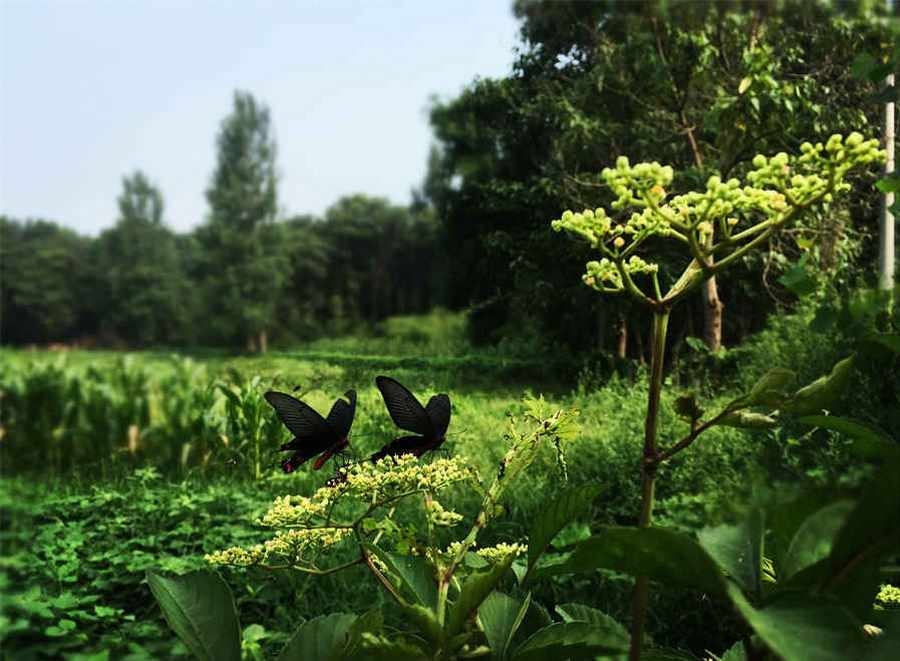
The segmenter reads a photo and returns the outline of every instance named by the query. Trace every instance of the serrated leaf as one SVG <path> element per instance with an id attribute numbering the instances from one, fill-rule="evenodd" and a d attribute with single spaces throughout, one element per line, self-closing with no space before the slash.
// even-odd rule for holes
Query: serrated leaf
<path id="1" fill-rule="evenodd" d="M 763 537 L 765 530 L 763 513 L 755 509 L 738 525 L 723 525 L 704 528 L 698 534 L 699 543 L 720 567 L 746 590 L 755 594 L 760 590 Z"/>
<path id="2" fill-rule="evenodd" d="M 606 627 L 584 622 L 564 622 L 552 624 L 538 631 L 517 647 L 510 657 L 515 661 L 540 661 L 553 658 L 592 658 L 598 655 L 616 655 L 628 652 L 628 639 L 623 641 L 617 632 Z"/>
<path id="3" fill-rule="evenodd" d="M 206 661 L 240 661 L 240 628 L 232 594 L 228 586 L 218 575 L 208 571 L 197 571 L 180 576 L 166 576 L 149 571 L 146 577 L 151 590 L 161 608 L 166 621 L 196 658 Z"/>
<path id="4" fill-rule="evenodd" d="M 519 600 L 498 592 L 492 592 L 480 605 L 478 611 L 478 617 L 495 658 L 501 660 L 507 658 L 507 652 L 510 644 L 517 630 L 522 623 L 529 609 L 531 601 L 530 593 L 524 600 Z"/>
<path id="5" fill-rule="evenodd" d="M 875 187 L 882 193 L 900 193 L 900 176 L 887 176 L 880 179 L 875 183 Z"/>
<path id="6" fill-rule="evenodd" d="M 721 571 L 709 554 L 691 537 L 683 533 L 661 527 L 643 528 L 608 526 L 601 528 L 596 535 L 576 545 L 571 555 L 564 562 L 536 569 L 535 576 L 543 576 L 594 571 L 598 569 L 609 569 L 637 576 L 645 576 L 667 584 L 696 589 L 712 594 L 721 593 L 724 585 Z"/>
<path id="7" fill-rule="evenodd" d="M 808 516 L 799 527 L 795 533 L 780 564 L 776 569 L 780 579 L 786 580 L 800 571 L 820 561 L 829 555 L 833 542 L 855 503 L 848 500 L 842 500 L 829 504 Z"/>
<path id="8" fill-rule="evenodd" d="M 877 571 L 882 559 L 900 548 L 900 459 L 892 459 L 884 463 L 866 488 L 855 507 L 847 517 L 834 542 L 828 561 L 828 590 L 839 595 L 845 605 L 861 617 L 870 609 L 879 581 Z"/>
<path id="9" fill-rule="evenodd" d="M 343 613 L 334 613 L 327 615 L 316 617 L 300 625 L 296 630 L 277 658 L 277 661 L 304 661 L 308 659 L 337 660 L 341 658 L 348 642 L 350 629 L 357 619 L 355 615 Z"/>
<path id="10" fill-rule="evenodd" d="M 529 532 L 528 561 L 528 571 L 525 579 L 533 571 L 535 564 L 557 534 L 574 519 L 582 515 L 586 512 L 594 498 L 600 493 L 601 487 L 597 485 L 590 485 L 581 487 L 571 488 L 547 501 L 538 514 Z"/>
<path id="11" fill-rule="evenodd" d="M 852 616 L 837 603 L 819 594 L 785 593 L 762 609 L 754 608 L 735 585 L 729 585 L 728 594 L 735 606 L 758 636 L 784 661 L 842 661 L 859 657 L 862 641 L 858 625 Z"/>
<path id="12" fill-rule="evenodd" d="M 562 617 L 564 622 L 586 622 L 608 630 L 613 635 L 617 636 L 623 645 L 627 647 L 630 640 L 630 635 L 627 629 L 615 619 L 599 610 L 582 604 L 568 603 L 556 606 L 557 613 Z"/>
<path id="13" fill-rule="evenodd" d="M 514 555 L 510 554 L 501 562 L 496 564 L 486 571 L 477 571 L 466 577 L 455 602 L 450 606 L 446 630 L 446 636 L 453 636 L 461 631 L 467 619 L 474 613 L 485 599 L 494 589 L 512 563 Z"/>
<path id="14" fill-rule="evenodd" d="M 387 552 L 374 545 L 366 544 L 367 551 L 375 555 L 387 566 L 389 571 L 401 581 L 402 587 L 422 605 L 433 611 L 436 607 L 437 601 L 437 586 L 433 568 L 422 556 L 401 556 Z"/>

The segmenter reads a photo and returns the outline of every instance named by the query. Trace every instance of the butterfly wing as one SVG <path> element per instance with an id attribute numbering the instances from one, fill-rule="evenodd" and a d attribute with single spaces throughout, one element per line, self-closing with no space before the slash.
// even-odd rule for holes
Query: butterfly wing
<path id="1" fill-rule="evenodd" d="M 338 399 L 332 407 L 325 422 L 327 422 L 339 439 L 345 439 L 348 435 L 354 419 L 357 396 L 355 390 L 350 389 L 345 394 L 346 400 L 342 398 Z"/>
<path id="2" fill-rule="evenodd" d="M 411 392 L 394 379 L 384 376 L 377 376 L 376 385 L 382 394 L 385 404 L 392 419 L 397 427 L 423 436 L 430 437 L 434 435 L 434 428 L 426 411 Z"/>
<path id="3" fill-rule="evenodd" d="M 449 396 L 445 394 L 439 394 L 431 397 L 426 407 L 426 412 L 434 429 L 437 438 L 443 438 L 449 425 L 451 414 L 451 408 Z"/>
<path id="4" fill-rule="evenodd" d="M 337 441 L 334 432 L 322 416 L 307 404 L 284 393 L 269 390 L 264 396 L 267 401 L 275 410 L 279 418 L 292 433 L 300 440 L 320 438 Z"/>
<path id="5" fill-rule="evenodd" d="M 387 456 L 399 456 L 405 454 L 413 454 L 418 457 L 428 448 L 427 441 L 424 436 L 408 436 L 398 438 L 383 447 L 377 452 L 371 455 L 371 461 L 376 462 Z"/>

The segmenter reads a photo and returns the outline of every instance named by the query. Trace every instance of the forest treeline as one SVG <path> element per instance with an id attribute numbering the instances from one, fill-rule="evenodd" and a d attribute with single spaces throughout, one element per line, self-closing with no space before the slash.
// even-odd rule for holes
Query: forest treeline
<path id="1" fill-rule="evenodd" d="M 434 102 L 430 116 L 435 138 L 422 183 L 408 207 L 360 194 L 337 201 L 322 217 L 278 217 L 276 153 L 267 107 L 251 95 L 239 91 L 216 139 L 217 161 L 207 192 L 209 215 L 192 233 L 176 235 L 165 226 L 163 195 L 142 172 L 124 178 L 116 225 L 92 239 L 45 221 L 0 220 L 3 343 L 91 342 L 127 345 L 226 345 L 255 349 L 370 326 L 389 315 L 421 313 L 438 304 L 469 311 L 469 335 L 478 342 L 513 341 L 533 347 L 560 347 L 640 358 L 649 350 L 641 316 L 628 301 L 598 296 L 578 280 L 589 252 L 579 243 L 552 238 L 549 222 L 567 208 L 591 208 L 610 203 L 611 193 L 600 185 L 599 172 L 621 155 L 673 165 L 678 189 L 694 189 L 712 175 L 739 176 L 755 154 L 797 150 L 801 143 L 853 131 L 881 135 L 880 68 L 893 41 L 889 26 L 872 3 L 784 2 L 557 2 L 517 0 L 512 9 L 521 22 L 521 36 L 510 76 L 475 80 L 458 97 Z M 708 282 L 700 296 L 671 320 L 675 343 L 689 336 L 702 337 L 711 348 L 734 344 L 761 327 L 770 312 L 794 300 L 779 278 L 799 262 L 824 296 L 874 280 L 879 201 L 872 171 L 853 178 L 854 194 L 803 220 L 800 226 L 742 264 L 743 275 L 724 283 Z M 664 278 L 683 266 L 663 258 L 659 267 Z"/>

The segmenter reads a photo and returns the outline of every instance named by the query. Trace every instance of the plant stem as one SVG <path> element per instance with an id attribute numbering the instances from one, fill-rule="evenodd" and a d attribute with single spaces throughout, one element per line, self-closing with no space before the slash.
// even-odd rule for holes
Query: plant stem
<path id="1" fill-rule="evenodd" d="M 657 468 L 659 463 L 657 447 L 657 435 L 660 398 L 662 386 L 669 308 L 664 308 L 654 312 L 653 337 L 650 378 L 645 425 L 644 444 L 641 467 L 642 491 L 641 509 L 638 525 L 643 528 L 651 526 Z M 649 594 L 649 579 L 644 576 L 639 576 L 636 581 L 633 602 L 633 614 L 629 660 L 639 661 Z"/>

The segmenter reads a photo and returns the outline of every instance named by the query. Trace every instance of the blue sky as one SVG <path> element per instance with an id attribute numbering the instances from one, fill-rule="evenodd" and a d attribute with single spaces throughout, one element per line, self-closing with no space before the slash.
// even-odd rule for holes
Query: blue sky
<path id="1" fill-rule="evenodd" d="M 407 204 L 411 187 L 420 184 L 431 139 L 427 116 L 430 95 L 451 99 L 476 77 L 501 77 L 510 71 L 518 35 L 510 0 L 386 0 L 266 2 L 209 2 L 113 1 L 67 2 L 0 0 L 0 212 L 16 217 L 43 217 L 93 235 L 114 223 L 122 176 L 140 167 L 162 190 L 166 201 L 166 223 L 181 231 L 201 223 L 207 212 L 204 192 L 214 165 L 214 140 L 220 121 L 229 111 L 234 89 L 249 90 L 271 108 L 279 150 L 280 205 L 285 213 L 320 213 L 341 196 L 359 191 Z"/>

